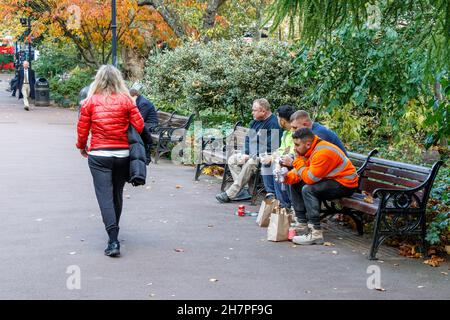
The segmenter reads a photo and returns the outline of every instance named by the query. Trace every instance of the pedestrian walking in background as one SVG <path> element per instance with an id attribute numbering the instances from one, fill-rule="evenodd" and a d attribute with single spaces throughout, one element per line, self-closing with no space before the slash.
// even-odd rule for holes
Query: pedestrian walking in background
<path id="1" fill-rule="evenodd" d="M 24 109 L 29 112 L 29 98 L 35 99 L 35 72 L 29 66 L 29 62 L 24 60 L 23 64 L 23 68 L 19 72 L 17 87 L 19 91 L 19 100 L 23 98 L 24 100 Z"/>

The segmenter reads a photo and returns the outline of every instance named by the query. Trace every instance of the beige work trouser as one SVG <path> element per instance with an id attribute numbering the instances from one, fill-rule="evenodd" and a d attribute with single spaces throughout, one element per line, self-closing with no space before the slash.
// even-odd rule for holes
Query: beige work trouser
<path id="1" fill-rule="evenodd" d="M 259 162 L 259 158 L 251 158 L 244 163 L 246 164 L 240 164 L 239 160 L 242 154 L 238 152 L 230 156 L 228 160 L 228 165 L 234 181 L 232 185 L 226 190 L 227 196 L 231 199 L 235 198 L 241 190 L 249 181 L 252 176 L 256 173 L 258 166 Z"/>

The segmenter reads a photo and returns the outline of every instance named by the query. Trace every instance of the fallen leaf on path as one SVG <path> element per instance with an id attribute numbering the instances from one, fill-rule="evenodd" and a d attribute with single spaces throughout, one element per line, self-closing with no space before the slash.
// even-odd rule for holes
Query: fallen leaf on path
<path id="1" fill-rule="evenodd" d="M 177 190 L 178 189 L 182 188 L 182 186 L 180 185 L 176 185 Z"/>
<path id="2" fill-rule="evenodd" d="M 290 247 L 295 248 L 297 247 L 297 245 L 293 245 Z"/>
<path id="3" fill-rule="evenodd" d="M 327 246 L 335 246 L 335 244 L 331 242 L 324 242 L 324 244 L 322 245 Z"/>
<path id="4" fill-rule="evenodd" d="M 210 282 L 218 282 L 218 279 L 210 278 L 212 279 L 209 279 Z"/>
<path id="5" fill-rule="evenodd" d="M 178 248 L 173 250 L 176 252 L 184 252 L 184 249 Z"/>
<path id="6" fill-rule="evenodd" d="M 365 197 L 363 200 L 364 202 L 372 204 L 374 203 L 374 199 L 370 194 L 365 191 L 362 192 Z"/>
<path id="7" fill-rule="evenodd" d="M 448 276 L 448 272 L 441 272 L 442 275 Z"/>
<path id="8" fill-rule="evenodd" d="M 433 267 L 439 267 L 441 263 L 445 261 L 445 259 L 434 255 L 430 258 L 432 259 L 425 260 L 424 263 L 425 264 L 429 265 Z"/>
<path id="9" fill-rule="evenodd" d="M 381 288 L 375 288 L 375 290 L 383 292 L 387 291 L 386 290 L 386 289 L 379 287 Z"/>

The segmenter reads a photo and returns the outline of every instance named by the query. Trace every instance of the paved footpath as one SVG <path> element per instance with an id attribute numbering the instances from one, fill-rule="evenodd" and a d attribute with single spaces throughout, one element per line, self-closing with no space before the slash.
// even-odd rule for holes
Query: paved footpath
<path id="1" fill-rule="evenodd" d="M 194 171 L 192 167 L 174 165 L 166 160 L 150 167 L 147 187 L 134 188 L 127 184 L 120 238 L 123 246 L 121 258 L 113 259 L 104 256 L 103 251 L 107 239 L 100 216 L 86 159 L 82 158 L 74 147 L 77 113 L 72 110 L 36 107 L 29 112 L 24 111 L 22 105 L 5 91 L 7 77 L 0 76 L 0 143 L 1 147 L 0 168 L 0 299 L 354 299 L 450 299 L 450 278 L 441 272 L 448 272 L 448 264 L 435 269 L 424 264 L 420 261 L 386 254 L 382 261 L 372 262 L 366 259 L 368 239 L 361 240 L 365 247 L 329 231 L 325 234 L 337 244 L 333 247 L 318 246 L 294 247 L 289 242 L 275 243 L 265 241 L 266 229 L 259 228 L 252 217 L 238 217 L 233 214 L 238 204 L 219 205 L 214 198 L 219 188 L 219 179 L 202 176 L 199 183 L 193 182 Z M 367 268 L 371 265 L 379 266 L 381 273 L 381 285 L 386 291 L 368 290 L 367 285 Z M 69 290 L 66 285 L 69 274 L 65 272 L 69 266 L 79 266 L 81 273 L 81 290 Z"/>

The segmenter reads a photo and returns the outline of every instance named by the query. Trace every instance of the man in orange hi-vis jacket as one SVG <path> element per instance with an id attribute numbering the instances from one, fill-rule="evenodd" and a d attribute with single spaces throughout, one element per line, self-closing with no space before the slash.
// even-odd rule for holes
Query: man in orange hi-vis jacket
<path id="1" fill-rule="evenodd" d="M 304 209 L 297 213 L 297 218 L 299 222 L 298 231 L 298 235 L 293 238 L 293 242 L 299 244 L 323 244 L 323 235 L 320 224 L 320 204 L 321 200 L 328 200 L 351 196 L 356 190 L 358 186 L 358 176 L 353 165 L 340 148 L 335 145 L 320 139 L 308 128 L 303 128 L 296 131 L 293 136 L 297 157 L 293 162 L 294 169 L 288 172 L 284 178 L 284 183 L 292 185 L 297 184 L 301 184 L 301 194 L 299 206 Z"/>

